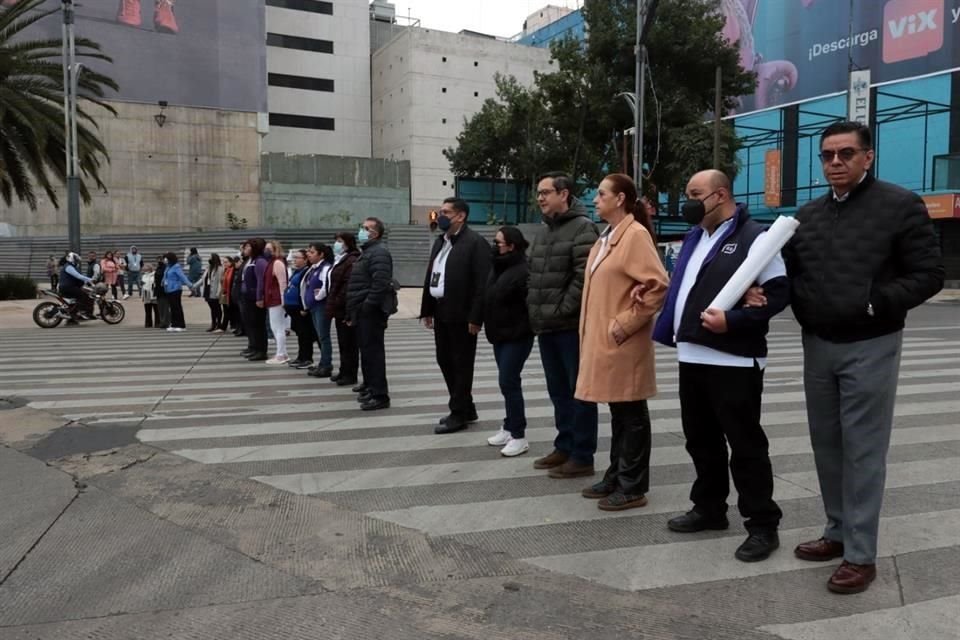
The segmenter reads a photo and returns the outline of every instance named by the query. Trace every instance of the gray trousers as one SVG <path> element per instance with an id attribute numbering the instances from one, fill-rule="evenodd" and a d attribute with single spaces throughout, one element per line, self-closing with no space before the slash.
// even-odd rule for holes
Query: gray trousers
<path id="1" fill-rule="evenodd" d="M 886 475 L 886 460 L 891 434 L 903 335 L 897 332 L 877 338 L 850 343 L 831 343 L 805 332 L 803 336 L 804 358 L 804 383 L 809 427 L 819 482 L 827 520 L 824 538 L 844 543 L 844 560 L 854 564 L 873 564 L 876 558 L 879 521 Z"/>

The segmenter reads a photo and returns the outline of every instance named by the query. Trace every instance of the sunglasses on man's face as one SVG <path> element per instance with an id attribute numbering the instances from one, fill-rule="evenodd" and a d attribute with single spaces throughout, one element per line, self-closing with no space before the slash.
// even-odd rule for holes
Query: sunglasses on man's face
<path id="1" fill-rule="evenodd" d="M 845 162 L 852 160 L 862 149 L 847 147 L 835 151 L 833 150 L 822 150 L 819 156 L 823 163 L 833 162 L 836 157 Z"/>

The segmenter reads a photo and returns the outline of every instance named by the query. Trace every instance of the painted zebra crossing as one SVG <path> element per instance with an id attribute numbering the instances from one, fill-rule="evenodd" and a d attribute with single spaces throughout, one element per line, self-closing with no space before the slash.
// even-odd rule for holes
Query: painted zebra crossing
<path id="1" fill-rule="evenodd" d="M 32 405 L 92 425 L 137 424 L 139 440 L 198 462 L 215 465 L 285 491 L 318 497 L 438 537 L 517 557 L 536 566 L 627 590 L 661 591 L 672 597 L 695 597 L 725 584 L 748 593 L 766 578 L 789 578 L 806 589 L 823 589 L 823 570 L 795 560 L 790 552 L 796 542 L 818 534 L 823 519 L 817 479 L 806 430 L 799 337 L 792 322 L 775 322 L 765 383 L 764 416 L 776 478 L 776 496 L 784 511 L 781 550 L 766 562 L 747 565 L 731 555 L 744 534 L 732 507 L 732 529 L 685 536 L 666 531 L 665 520 L 686 509 L 693 470 L 683 446 L 674 352 L 664 349 L 656 353 L 660 394 L 650 404 L 654 430 L 649 506 L 640 510 L 606 514 L 579 496 L 582 480 L 552 480 L 532 468 L 532 457 L 549 451 L 554 434 L 553 414 L 535 349 L 523 373 L 532 455 L 504 460 L 484 441 L 503 417 L 491 349 L 481 342 L 474 389 L 481 423 L 462 433 L 434 436 L 431 428 L 445 411 L 446 392 L 433 358 L 432 336 L 411 321 L 397 321 L 388 329 L 387 359 L 393 405 L 389 412 L 361 415 L 350 391 L 288 369 L 243 362 L 237 354 L 243 345 L 236 339 L 193 332 L 173 336 L 141 330 L 89 332 L 77 343 L 51 342 L 47 333 L 5 342 L 4 354 L 20 364 L 0 373 L 0 389 L 31 399 Z M 960 350 L 950 336 L 958 327 L 920 327 L 906 331 L 881 536 L 881 561 L 905 555 L 960 553 L 960 402 L 954 394 L 960 379 Z M 853 622 L 865 628 L 898 612 L 936 639 L 945 617 L 960 625 L 955 604 L 960 584 L 946 595 L 894 608 L 879 604 Z M 820 634 L 822 613 L 812 606 L 809 611 L 779 618 L 774 613 L 761 628 L 783 638 L 834 637 Z M 597 471 L 609 455 L 609 413 L 602 406 Z M 72 371 L 100 370 L 95 383 L 78 382 Z M 869 593 L 896 589 L 896 583 L 883 579 Z"/>

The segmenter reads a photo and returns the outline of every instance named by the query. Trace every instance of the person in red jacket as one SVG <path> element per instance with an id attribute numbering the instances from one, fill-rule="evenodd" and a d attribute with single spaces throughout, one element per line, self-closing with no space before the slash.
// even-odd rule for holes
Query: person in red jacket
<path id="1" fill-rule="evenodd" d="M 286 334 L 285 311 L 283 305 L 283 292 L 287 288 L 288 274 L 282 246 L 277 240 L 267 242 L 267 249 L 264 254 L 270 263 L 263 275 L 263 305 L 267 309 L 270 327 L 274 335 L 276 346 L 276 352 L 274 357 L 267 361 L 268 364 L 284 364 L 289 360 L 286 345 Z"/>

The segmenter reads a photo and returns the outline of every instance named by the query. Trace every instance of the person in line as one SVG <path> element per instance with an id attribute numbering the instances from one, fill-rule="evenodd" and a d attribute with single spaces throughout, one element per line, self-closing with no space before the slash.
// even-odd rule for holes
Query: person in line
<path id="1" fill-rule="evenodd" d="M 267 313 L 263 303 L 263 277 L 267 270 L 269 262 L 263 254 L 266 244 L 262 238 L 252 238 L 244 245 L 243 252 L 245 259 L 242 275 L 242 310 L 249 347 L 240 354 L 250 361 L 267 361 Z"/>
<path id="2" fill-rule="evenodd" d="M 77 303 L 78 315 L 83 319 L 88 320 L 93 318 L 93 300 L 83 289 L 84 284 L 90 285 L 94 283 L 94 279 L 81 273 L 78 269 L 80 265 L 80 258 L 75 252 L 68 252 L 65 258 L 65 262 L 60 274 L 58 286 L 61 296 L 75 299 Z"/>
<path id="3" fill-rule="evenodd" d="M 420 315 L 423 325 L 434 332 L 437 362 L 441 370 L 449 395 L 449 413 L 434 429 L 435 434 L 447 434 L 463 430 L 478 417 L 472 394 L 477 338 L 483 323 L 484 292 L 490 271 L 491 256 L 489 244 L 467 224 L 469 206 L 464 200 L 452 197 L 445 199 L 439 212 L 438 226 L 442 233 L 436 240 L 432 249 L 423 288 Z"/>
<path id="4" fill-rule="evenodd" d="M 538 181 L 537 199 L 545 225 L 533 238 L 529 252 L 530 278 L 527 302 L 531 326 L 537 338 L 549 395 L 553 405 L 557 434 L 552 452 L 534 461 L 534 468 L 548 470 L 549 477 L 557 479 L 590 476 L 594 475 L 594 457 L 597 445 L 598 415 L 596 403 L 577 400 L 574 395 L 578 375 L 580 347 L 578 330 L 583 286 L 589 253 L 599 235 L 596 225 L 588 218 L 584 205 L 573 195 L 574 183 L 569 176 L 556 172 L 547 174 Z"/>
<path id="5" fill-rule="evenodd" d="M 282 246 L 278 241 L 272 240 L 267 243 L 264 254 L 269 263 L 263 274 L 262 286 L 263 294 L 262 303 L 267 312 L 270 326 L 274 337 L 276 350 L 274 357 L 267 360 L 267 364 L 285 364 L 289 360 L 287 352 L 286 339 L 286 316 L 283 306 L 283 293 L 287 287 L 288 277 L 286 263 Z"/>
<path id="6" fill-rule="evenodd" d="M 869 173 L 875 159 L 870 129 L 858 122 L 839 122 L 826 127 L 820 138 L 822 169 L 831 190 L 800 208 L 796 216 L 801 225 L 784 250 L 794 312 L 801 326 L 804 357 L 804 385 L 809 428 L 826 520 L 822 537 L 796 546 L 795 557 L 809 561 L 843 560 L 826 584 L 830 591 L 843 594 L 864 592 L 875 579 L 879 521 L 885 484 L 886 460 L 891 436 L 905 321 L 908 311 L 936 294 L 943 287 L 945 274 L 937 238 L 923 200 L 913 192 L 875 178 Z M 770 304 L 772 293 L 763 286 L 766 305 Z"/>
<path id="7" fill-rule="evenodd" d="M 166 268 L 166 258 L 162 255 L 157 257 L 157 262 L 154 273 L 154 294 L 157 304 L 157 328 L 166 329 L 170 327 L 170 309 L 169 300 L 163 285 L 163 281 Z"/>
<path id="8" fill-rule="evenodd" d="M 293 269 L 283 296 L 284 309 L 291 321 L 291 327 L 297 338 L 298 350 L 296 358 L 287 363 L 293 368 L 306 368 L 312 364 L 312 346 L 315 334 L 301 295 L 303 280 L 310 268 L 308 264 L 307 251 L 302 249 L 292 250 L 293 262 Z"/>
<path id="9" fill-rule="evenodd" d="M 163 286 L 170 306 L 171 322 L 168 332 L 182 332 L 186 331 L 184 314 L 182 302 L 182 287 L 185 286 L 189 289 L 194 289 L 200 282 L 193 282 L 185 275 L 176 255 L 174 252 L 165 253 L 166 266 L 163 279 Z"/>
<path id="10" fill-rule="evenodd" d="M 223 269 L 221 259 L 217 253 L 212 253 L 209 259 L 207 268 L 203 273 L 200 279 L 200 286 L 202 295 L 210 310 L 211 326 L 205 331 L 210 333 L 218 331 L 223 320 L 222 308 L 220 303 Z"/>
<path id="11" fill-rule="evenodd" d="M 321 243 L 312 243 L 308 251 L 308 258 L 311 262 L 311 272 L 303 293 L 304 304 L 308 311 L 314 337 L 318 343 L 319 353 L 319 363 L 308 370 L 308 376 L 320 378 L 330 378 L 333 372 L 332 363 L 332 342 L 330 336 L 330 319 L 326 312 L 329 293 L 329 285 L 328 276 L 334 260 L 333 251 L 329 246 Z"/>
<path id="12" fill-rule="evenodd" d="M 121 297 L 127 299 L 125 288 L 127 264 L 125 258 L 119 249 L 115 249 L 113 253 L 118 268 L 117 273 L 117 288 Z"/>
<path id="13" fill-rule="evenodd" d="M 112 251 L 108 251 L 104 254 L 104 258 L 100 262 L 100 271 L 102 274 L 104 283 L 110 287 L 111 293 L 114 300 L 118 299 L 117 288 L 117 282 L 119 267 Z"/>
<path id="14" fill-rule="evenodd" d="M 355 233 L 347 232 L 337 234 L 333 248 L 334 263 L 327 276 L 327 284 L 328 294 L 326 304 L 326 316 L 335 322 L 340 362 L 338 372 L 329 378 L 339 386 L 351 386 L 357 384 L 360 358 L 356 327 L 348 325 L 346 321 L 346 312 L 347 290 L 352 271 L 361 254 L 357 246 Z"/>
<path id="15" fill-rule="evenodd" d="M 142 273 L 142 278 L 139 284 L 139 292 L 144 308 L 145 328 L 160 327 L 159 313 L 154 285 L 155 274 L 152 266 L 148 264 L 143 264 L 141 269 Z"/>
<path id="16" fill-rule="evenodd" d="M 131 246 L 126 256 L 127 279 L 127 290 L 124 299 L 132 297 L 134 284 L 136 285 L 138 293 L 142 292 L 141 274 L 142 270 L 142 256 L 136 246 Z"/>
<path id="17" fill-rule="evenodd" d="M 385 228 L 381 220 L 374 217 L 365 219 L 357 238 L 363 248 L 360 258 L 355 264 L 348 284 L 346 313 L 348 325 L 357 327 L 363 377 L 363 383 L 355 387 L 362 410 L 372 411 L 390 408 L 390 400 L 386 371 L 384 338 L 389 316 L 397 310 L 396 292 L 393 287 L 393 263 L 391 254 L 383 243 Z"/>
<path id="18" fill-rule="evenodd" d="M 59 276 L 59 272 L 63 265 L 58 265 L 58 262 L 55 257 L 56 256 L 50 255 L 46 265 L 46 270 L 50 285 L 51 290 L 56 291 L 58 286 Z"/>
<path id="19" fill-rule="evenodd" d="M 779 253 L 757 278 L 770 293 L 770 304 L 762 309 L 737 308 L 725 311 L 708 307 L 751 252 L 765 228 L 750 217 L 746 206 L 733 200 L 730 179 L 720 171 L 710 170 L 697 173 L 688 182 L 682 213 L 692 228 L 684 238 L 662 315 L 657 320 L 653 339 L 677 350 L 682 427 L 697 475 L 690 493 L 693 509 L 668 521 L 668 527 L 675 532 L 690 533 L 708 529 L 725 530 L 729 525 L 726 514 L 731 474 L 739 496 L 737 504 L 749 535 L 733 555 L 743 562 L 766 560 L 779 546 L 778 528 L 782 513 L 773 498 L 774 484 L 767 437 L 761 424 L 761 401 L 770 319 L 788 306 L 789 294 L 784 265 Z"/>
<path id="20" fill-rule="evenodd" d="M 234 271 L 232 276 L 230 298 L 231 316 L 235 324 L 234 327 L 233 335 L 237 337 L 246 337 L 243 309 L 244 310 L 242 290 L 243 283 L 244 249 L 245 243 L 241 248 L 238 256 L 234 258 Z"/>
<path id="21" fill-rule="evenodd" d="M 218 301 L 221 307 L 221 321 L 214 333 L 221 334 L 236 327 L 236 321 L 233 315 L 233 307 L 231 304 L 231 294 L 235 265 L 235 259 L 231 256 L 226 256 L 223 260 L 224 266 L 220 286 L 220 293 Z"/>
<path id="22" fill-rule="evenodd" d="M 187 266 L 190 279 L 194 281 L 199 281 L 203 270 L 202 260 L 198 252 L 197 248 L 194 247 L 189 249 L 189 255 L 187 259 Z M 190 290 L 190 297 L 195 297 L 199 295 L 196 291 Z"/>
<path id="23" fill-rule="evenodd" d="M 514 457 L 525 453 L 530 449 L 524 433 L 527 425 L 522 387 L 521 373 L 533 347 L 534 336 L 529 324 L 528 310 L 526 304 L 529 270 L 525 253 L 528 243 L 519 229 L 513 226 L 504 226 L 499 229 L 494 239 L 492 265 L 484 294 L 484 323 L 486 337 L 492 345 L 497 366 L 499 388 L 504 399 L 505 417 L 499 431 L 487 439 L 487 445 L 501 447 L 500 454 L 505 457 Z"/>
<path id="24" fill-rule="evenodd" d="M 649 212 L 639 201 L 636 185 L 629 176 L 611 173 L 601 182 L 594 200 L 597 214 L 608 226 L 592 249 L 587 262 L 579 333 L 581 359 L 575 396 L 582 401 L 610 403 L 612 437 L 609 466 L 601 481 L 581 491 L 584 498 L 599 499 L 598 508 L 605 511 L 617 511 L 646 506 L 649 489 L 649 465 L 652 442 L 652 432 L 647 400 L 656 394 L 656 368 L 652 335 L 654 317 L 661 307 L 668 287 L 668 277 L 656 249 Z M 632 292 L 638 285 L 645 291 L 641 304 L 633 303 Z"/>

